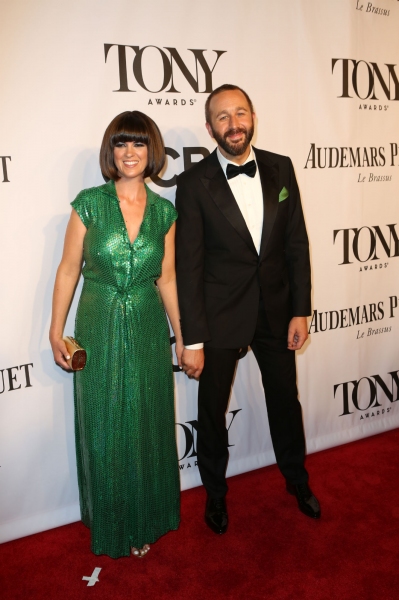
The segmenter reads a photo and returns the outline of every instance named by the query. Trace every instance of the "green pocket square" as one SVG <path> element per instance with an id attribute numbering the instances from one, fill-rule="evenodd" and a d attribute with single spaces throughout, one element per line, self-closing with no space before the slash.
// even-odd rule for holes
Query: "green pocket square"
<path id="1" fill-rule="evenodd" d="M 288 198 L 289 194 L 288 189 L 287 191 L 286 187 L 283 187 L 280 193 L 279 194 L 279 202 L 281 202 Z"/>

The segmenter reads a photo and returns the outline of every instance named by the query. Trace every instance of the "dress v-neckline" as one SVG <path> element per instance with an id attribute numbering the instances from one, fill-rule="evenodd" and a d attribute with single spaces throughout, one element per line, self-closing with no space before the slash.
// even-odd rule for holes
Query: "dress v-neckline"
<path id="1" fill-rule="evenodd" d="M 143 217 L 139 227 L 138 230 L 137 234 L 133 241 L 130 238 L 125 219 L 122 210 L 120 206 L 120 202 L 117 193 L 115 188 L 115 190 L 116 198 L 121 218 L 123 222 L 126 237 L 129 244 L 132 247 L 140 236 L 143 224 L 146 217 L 148 206 L 148 195 L 146 192 L 146 200 L 143 215 Z"/>

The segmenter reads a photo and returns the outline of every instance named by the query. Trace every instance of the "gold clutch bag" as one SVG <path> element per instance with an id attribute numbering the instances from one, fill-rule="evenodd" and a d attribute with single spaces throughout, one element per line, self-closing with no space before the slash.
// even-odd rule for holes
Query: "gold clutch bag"
<path id="1" fill-rule="evenodd" d="M 70 359 L 67 362 L 70 368 L 74 371 L 80 371 L 85 367 L 87 358 L 87 354 L 85 349 L 80 346 L 76 340 L 70 336 L 62 338 L 67 348 L 68 354 L 70 355 Z"/>

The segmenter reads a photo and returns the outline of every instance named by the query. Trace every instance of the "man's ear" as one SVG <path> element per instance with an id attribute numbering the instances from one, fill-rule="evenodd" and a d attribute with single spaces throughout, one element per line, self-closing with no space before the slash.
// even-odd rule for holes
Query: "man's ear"
<path id="1" fill-rule="evenodd" d="M 213 137 L 213 135 L 211 125 L 207 122 L 206 121 L 205 125 L 208 132 L 211 137 L 212 139 Z"/>

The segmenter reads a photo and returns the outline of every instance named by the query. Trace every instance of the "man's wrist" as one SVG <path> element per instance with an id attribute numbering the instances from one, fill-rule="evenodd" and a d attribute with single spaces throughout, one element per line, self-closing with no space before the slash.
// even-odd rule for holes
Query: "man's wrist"
<path id="1" fill-rule="evenodd" d="M 203 349 L 204 345 L 204 343 L 195 343 L 197 344 L 185 345 L 185 349 L 190 350 L 198 350 Z"/>

